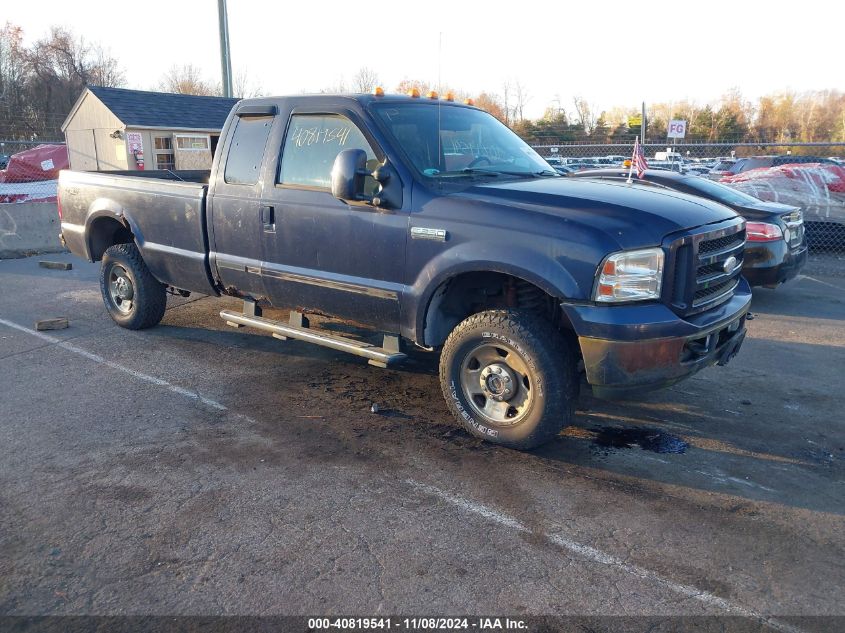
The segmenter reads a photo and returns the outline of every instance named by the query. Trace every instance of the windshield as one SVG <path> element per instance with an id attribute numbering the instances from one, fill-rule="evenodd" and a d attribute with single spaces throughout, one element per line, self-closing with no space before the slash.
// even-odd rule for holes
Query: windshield
<path id="1" fill-rule="evenodd" d="M 374 106 L 377 116 L 417 171 L 426 176 L 434 178 L 479 174 L 495 176 L 502 175 L 525 176 L 541 175 L 554 176 L 558 175 L 545 160 L 508 128 L 486 112 L 470 108 L 422 103 L 383 103 Z"/>
<path id="2" fill-rule="evenodd" d="M 722 184 L 702 178 L 691 179 L 686 183 L 694 189 L 706 194 L 719 202 L 738 205 L 755 205 L 761 202 L 759 199 Z"/>

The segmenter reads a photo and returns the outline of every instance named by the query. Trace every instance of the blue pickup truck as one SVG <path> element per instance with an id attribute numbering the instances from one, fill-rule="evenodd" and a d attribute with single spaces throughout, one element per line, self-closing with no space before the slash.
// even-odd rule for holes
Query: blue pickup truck
<path id="1" fill-rule="evenodd" d="M 614 397 L 670 385 L 707 366 L 731 360 L 743 341 L 751 293 L 741 274 L 746 222 L 725 206 L 699 198 L 630 183 L 606 183 L 562 178 L 512 131 L 484 111 L 446 99 L 381 95 L 269 97 L 239 101 L 227 119 L 210 172 L 61 172 L 59 198 L 63 241 L 75 255 L 101 263 L 101 290 L 107 310 L 119 325 L 133 330 L 155 326 L 163 317 L 168 292 L 241 297 L 243 310 L 222 310 L 221 316 L 229 325 L 267 330 L 280 339 L 299 339 L 356 354 L 383 368 L 403 360 L 410 345 L 440 354 L 440 383 L 448 408 L 471 434 L 513 448 L 531 448 L 553 438 L 571 419 L 582 375 L 599 397 Z M 309 326 L 308 314 L 318 314 L 365 325 L 383 336 L 375 343 Z M 291 309 L 289 320 L 268 319 L 261 312 L 267 306 Z"/>

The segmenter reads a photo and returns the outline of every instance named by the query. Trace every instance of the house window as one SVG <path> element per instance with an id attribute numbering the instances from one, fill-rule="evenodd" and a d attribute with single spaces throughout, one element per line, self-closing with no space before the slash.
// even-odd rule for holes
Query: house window
<path id="1" fill-rule="evenodd" d="M 180 150 L 202 150 L 206 151 L 209 150 L 209 136 L 176 135 L 176 147 Z"/>
<path id="2" fill-rule="evenodd" d="M 173 170 L 175 167 L 172 139 L 170 136 L 159 136 L 154 138 L 155 158 L 156 170 Z"/>

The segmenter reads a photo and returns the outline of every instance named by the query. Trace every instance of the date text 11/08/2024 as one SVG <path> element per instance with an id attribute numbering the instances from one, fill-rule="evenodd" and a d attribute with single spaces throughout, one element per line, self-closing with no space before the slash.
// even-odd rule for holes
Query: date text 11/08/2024
<path id="1" fill-rule="evenodd" d="M 308 618 L 308 630 L 344 630 L 348 631 L 406 629 L 404 630 L 427 631 L 471 630 L 484 632 L 504 630 L 527 631 L 529 626 L 524 620 L 498 617 L 456 618 L 432 617 L 402 618 L 376 617 L 356 617 L 342 618 Z"/>

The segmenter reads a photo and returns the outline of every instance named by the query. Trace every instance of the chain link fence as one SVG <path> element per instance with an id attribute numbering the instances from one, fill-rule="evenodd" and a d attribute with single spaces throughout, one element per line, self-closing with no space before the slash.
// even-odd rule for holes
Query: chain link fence
<path id="1" fill-rule="evenodd" d="M 810 258 L 808 269 L 845 276 L 845 143 L 696 143 L 643 144 L 643 150 L 651 168 L 666 169 L 712 179 L 764 200 L 797 206 L 803 211 Z M 611 144 L 553 143 L 533 145 L 535 149 L 563 174 L 588 169 L 621 167 L 633 152 L 633 142 Z"/>
<path id="2" fill-rule="evenodd" d="M 845 276 L 845 143 L 697 143 L 643 144 L 643 150 L 651 168 L 669 169 L 716 180 L 761 199 L 799 206 L 804 213 L 805 227 L 810 253 L 808 269 Z M 596 144 L 583 143 L 539 144 L 533 147 L 561 172 L 608 167 L 620 167 L 633 153 L 633 142 Z M 0 204 L 39 201 L 53 201 L 56 197 L 56 181 L 4 182 L 4 172 L 0 171 Z M 60 141 L 0 141 L 0 170 L 4 170 L 11 155 L 45 144 L 64 144 Z"/>
<path id="3" fill-rule="evenodd" d="M 56 197 L 57 185 L 55 179 L 43 180 L 37 180 L 37 174 L 28 174 L 23 178 L 7 170 L 12 156 L 42 145 L 64 145 L 64 141 L 45 141 L 33 140 L 29 141 L 11 140 L 0 140 L 0 204 L 13 203 L 49 201 L 55 201 Z M 52 171 L 52 165 L 45 164 L 42 168 L 46 171 Z"/>

